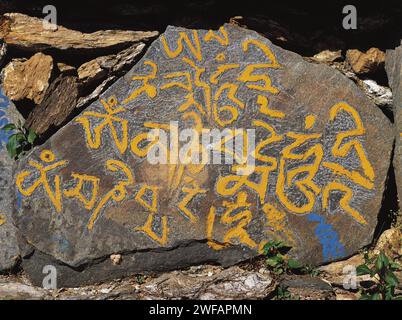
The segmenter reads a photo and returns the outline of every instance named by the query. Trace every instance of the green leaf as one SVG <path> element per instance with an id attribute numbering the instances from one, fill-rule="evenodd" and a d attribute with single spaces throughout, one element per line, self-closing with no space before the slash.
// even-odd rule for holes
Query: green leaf
<path id="1" fill-rule="evenodd" d="M 30 129 L 29 128 L 29 133 L 27 139 L 30 144 L 33 144 L 37 138 L 37 136 L 35 132 Z"/>
<path id="2" fill-rule="evenodd" d="M 387 287 L 385 294 L 385 300 L 392 300 L 394 295 L 394 288 L 392 287 Z"/>
<path id="3" fill-rule="evenodd" d="M 11 123 L 7 124 L 0 129 L 6 132 L 13 130 L 17 129 L 16 128 L 16 126 L 14 124 Z"/>
<path id="4" fill-rule="evenodd" d="M 277 258 L 277 256 L 274 257 L 266 259 L 266 264 L 269 266 L 273 267 L 277 266 L 280 262 Z"/>
<path id="5" fill-rule="evenodd" d="M 390 271 L 388 271 L 385 276 L 385 281 L 387 284 L 388 285 L 392 287 L 396 287 L 399 283 L 399 282 L 396 276 Z"/>
<path id="6" fill-rule="evenodd" d="M 274 270 L 274 273 L 278 275 L 281 275 L 284 271 L 284 269 L 282 268 L 278 268 Z"/>
<path id="7" fill-rule="evenodd" d="M 9 155 L 11 159 L 13 159 L 14 160 L 16 156 L 17 152 L 15 147 L 14 149 L 11 144 L 7 143 L 6 147 Z"/>
<path id="8" fill-rule="evenodd" d="M 15 158 L 17 154 L 17 149 L 18 145 L 17 138 L 16 139 L 17 134 L 14 134 L 10 136 L 6 146 L 9 155 L 12 159 L 16 159 Z"/>
<path id="9" fill-rule="evenodd" d="M 270 246 L 275 249 L 278 249 L 284 247 L 284 244 L 280 241 L 273 241 L 269 242 Z"/>
<path id="10" fill-rule="evenodd" d="M 302 266 L 302 264 L 296 260 L 291 258 L 288 261 L 288 267 L 291 269 L 300 269 Z"/>
<path id="11" fill-rule="evenodd" d="M 271 248 L 270 243 L 268 243 L 264 245 L 263 249 L 263 253 L 264 255 L 268 255 L 268 252 L 269 254 Z"/>
<path id="12" fill-rule="evenodd" d="M 397 271 L 401 269 L 401 267 L 398 263 L 394 262 L 390 262 L 390 266 L 392 270 Z"/>
<path id="13" fill-rule="evenodd" d="M 376 260 L 375 264 L 377 271 L 381 271 L 383 268 L 388 266 L 389 264 L 389 259 L 381 252 L 378 256 Z"/>
<path id="14" fill-rule="evenodd" d="M 371 269 L 366 265 L 364 264 L 360 265 L 356 268 L 357 277 L 358 276 L 369 274 L 371 275 L 372 273 Z"/>
<path id="15" fill-rule="evenodd" d="M 22 143 L 22 142 L 26 141 L 26 139 L 25 135 L 21 133 L 17 133 L 16 135 L 16 139 L 18 143 Z"/>
<path id="16" fill-rule="evenodd" d="M 381 297 L 380 293 L 375 293 L 371 296 L 371 300 L 381 300 Z"/>
<path id="17" fill-rule="evenodd" d="M 377 259 L 375 261 L 375 267 L 377 272 L 380 272 L 385 266 L 384 261 L 384 257 L 385 257 L 383 253 L 381 252 L 377 257 Z"/>

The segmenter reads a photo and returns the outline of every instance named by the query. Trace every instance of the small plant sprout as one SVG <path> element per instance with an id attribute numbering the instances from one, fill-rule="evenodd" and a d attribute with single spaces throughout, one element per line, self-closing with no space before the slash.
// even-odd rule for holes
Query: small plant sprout
<path id="1" fill-rule="evenodd" d="M 297 261 L 291 258 L 286 257 L 285 254 L 292 248 L 279 241 L 269 241 L 263 248 L 263 254 L 267 257 L 265 262 L 268 267 L 276 274 L 281 274 L 291 270 L 297 269 L 301 269 L 302 265 Z"/>
<path id="2" fill-rule="evenodd" d="M 27 151 L 31 149 L 37 137 L 36 133 L 30 129 L 25 128 L 20 121 L 16 124 L 10 123 L 1 128 L 4 132 L 9 133 L 13 132 L 9 137 L 6 147 L 9 155 L 12 159 L 16 160 Z"/>
<path id="3" fill-rule="evenodd" d="M 367 251 L 364 256 L 365 260 L 364 264 L 358 266 L 356 270 L 358 276 L 365 275 L 370 275 L 371 278 L 375 278 L 379 281 L 373 287 L 361 290 L 361 300 L 402 300 L 402 296 L 395 296 L 395 290 L 399 283 L 398 279 L 393 272 L 402 270 L 400 265 L 398 263 L 390 261 L 390 259 L 382 252 L 376 257 L 369 258 Z"/>

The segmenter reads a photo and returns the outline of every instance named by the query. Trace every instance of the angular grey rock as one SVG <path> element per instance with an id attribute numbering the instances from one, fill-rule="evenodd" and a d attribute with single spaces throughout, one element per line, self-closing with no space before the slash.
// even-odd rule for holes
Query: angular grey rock
<path id="1" fill-rule="evenodd" d="M 16 190 L 24 195 L 14 217 L 17 226 L 34 252 L 23 260 L 23 267 L 35 282 L 41 284 L 43 265 L 50 264 L 57 266 L 58 285 L 71 286 L 140 272 L 169 270 L 207 262 L 230 265 L 260 254 L 268 240 L 279 240 L 292 247 L 289 254 L 302 262 L 315 265 L 347 257 L 371 242 L 379 212 L 392 150 L 393 134 L 390 122 L 354 83 L 337 71 L 327 66 L 309 63 L 297 54 L 281 49 L 255 32 L 227 24 L 217 31 L 193 30 L 171 27 L 151 45 L 144 57 L 122 78 L 115 83 L 93 104 L 44 144 L 19 161 L 16 177 Z M 253 148 L 252 131 L 240 133 L 249 140 L 250 150 L 243 150 L 257 162 L 254 171 L 238 173 L 239 164 L 190 164 L 186 163 L 152 164 L 147 157 L 158 145 L 160 158 L 168 152 L 163 133 L 173 141 L 177 130 L 187 128 L 200 132 L 204 129 L 254 129 L 256 134 Z M 213 149 L 230 156 L 230 143 L 223 149 L 219 147 L 224 140 L 203 145 L 205 150 Z M 147 137 L 151 128 L 159 128 L 160 142 L 148 144 Z M 121 264 L 112 264 L 111 254 L 121 254 Z M 169 154 L 174 155 L 176 144 L 171 142 Z"/>
<path id="2" fill-rule="evenodd" d="M 392 91 L 393 101 L 393 108 L 395 128 L 395 140 L 396 138 L 393 163 L 395 170 L 395 174 L 399 199 L 399 203 L 401 203 L 402 195 L 402 40 L 401 45 L 393 50 L 386 50 L 385 67 L 388 77 L 390 86 Z"/>
<path id="3" fill-rule="evenodd" d="M 104 80 L 100 83 L 96 83 L 96 87 L 88 96 L 80 97 L 75 108 L 80 108 L 96 100 L 99 96 L 111 83 L 124 74 L 124 71 L 128 71 L 138 60 L 139 55 L 143 52 L 145 45 L 144 43 L 137 43 L 124 50 L 123 50 L 116 54 L 107 56 L 103 56 L 89 62 L 88 63 L 99 67 L 99 73 L 104 76 L 98 77 Z M 89 79 L 92 79 L 88 82 L 94 82 L 92 77 L 88 77 L 81 86 L 86 86 Z M 96 78 L 98 74 L 94 71 L 95 77 Z"/>
<path id="4" fill-rule="evenodd" d="M 288 291 L 293 298 L 297 297 L 302 300 L 335 300 L 335 293 L 331 285 L 325 281 L 317 277 L 313 277 L 309 275 L 294 275 L 290 276 L 286 276 L 284 280 L 281 281 L 280 286 Z"/>
<path id="5" fill-rule="evenodd" d="M 94 82 L 98 79 L 106 78 L 105 75 L 109 76 L 118 74 L 123 69 L 129 70 L 129 66 L 133 66 L 136 61 L 136 58 L 143 50 L 146 44 L 142 43 L 137 43 L 122 51 L 114 55 L 102 56 L 96 58 L 83 64 L 77 69 L 79 81 L 85 84 L 85 83 L 89 83 Z"/>
<path id="6" fill-rule="evenodd" d="M 13 184 L 13 173 L 12 173 L 14 161 L 7 155 L 6 144 L 11 133 L 5 133 L 4 131 L 0 130 L 0 272 L 13 268 L 18 261 L 19 255 L 19 251 L 17 241 L 16 229 L 13 224 L 12 216 L 13 210 L 12 200 L 13 198 L 12 194 L 14 189 Z M 4 127 L 7 123 L 15 123 L 22 118 L 12 103 L 4 94 L 0 87 L 0 129 Z"/>

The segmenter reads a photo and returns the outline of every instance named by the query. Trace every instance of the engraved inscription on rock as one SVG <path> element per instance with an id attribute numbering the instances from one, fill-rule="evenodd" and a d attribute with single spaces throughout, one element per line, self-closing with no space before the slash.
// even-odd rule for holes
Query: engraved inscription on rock
<path id="1" fill-rule="evenodd" d="M 269 240 L 279 240 L 292 247 L 290 254 L 304 263 L 318 264 L 346 257 L 370 242 L 375 228 L 391 154 L 393 137 L 390 122 L 352 82 L 337 71 L 326 66 L 308 63 L 296 54 L 279 48 L 255 32 L 227 24 L 216 30 L 190 30 L 171 26 L 152 44 L 143 58 L 94 103 L 45 143 L 19 162 L 14 185 L 22 200 L 16 205 L 15 222 L 36 253 L 23 260 L 27 271 L 36 282 L 40 281 L 41 266 L 50 262 L 57 263 L 61 282 L 70 285 L 137 272 L 170 269 L 206 262 L 215 262 L 227 265 L 258 255 Z M 181 139 L 186 128 L 200 135 L 206 131 L 231 132 L 206 145 L 201 139 Z M 247 157 L 251 162 L 216 163 L 210 158 L 217 153 L 234 159 Z M 196 162 L 188 150 L 197 145 L 208 161 Z M 167 159 L 167 163 L 151 163 L 148 153 L 156 151 Z M 122 263 L 114 266 L 108 258 L 113 253 L 122 253 Z M 238 140 L 243 142 L 240 154 L 232 146 Z M 179 155 L 184 153 L 191 161 L 183 162 Z M 149 141 L 151 131 L 155 140 Z"/>

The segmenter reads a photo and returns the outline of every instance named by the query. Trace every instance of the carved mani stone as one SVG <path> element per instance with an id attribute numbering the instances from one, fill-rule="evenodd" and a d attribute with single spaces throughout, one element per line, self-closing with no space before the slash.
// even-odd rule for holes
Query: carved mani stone
<path id="1" fill-rule="evenodd" d="M 173 269 L 206 262 L 229 265 L 260 254 L 268 241 L 278 240 L 291 247 L 289 254 L 304 263 L 319 264 L 347 257 L 371 242 L 379 211 L 392 149 L 393 135 L 390 122 L 353 83 L 339 72 L 326 66 L 307 63 L 297 54 L 281 49 L 255 32 L 227 24 L 215 31 L 193 30 L 171 27 L 152 44 L 143 58 L 94 103 L 42 145 L 20 161 L 15 179 L 16 191 L 22 195 L 20 206 L 16 208 L 15 222 L 35 252 L 24 259 L 23 266 L 36 284 L 42 282 L 43 265 L 56 265 L 58 285 L 71 286 L 139 272 Z M 195 136 L 213 129 L 222 136 L 205 144 Z M 184 129 L 192 129 L 192 139 L 177 141 Z M 122 254 L 121 264 L 113 264 L 109 258 L 113 254 Z M 220 164 L 213 161 L 213 152 L 227 156 Z M 198 164 L 195 155 L 203 152 L 211 155 Z M 162 161 L 164 153 L 169 163 L 154 163 L 155 157 Z M 201 144 L 200 153 L 189 150 Z M 184 156 L 175 161 L 178 149 Z"/>

